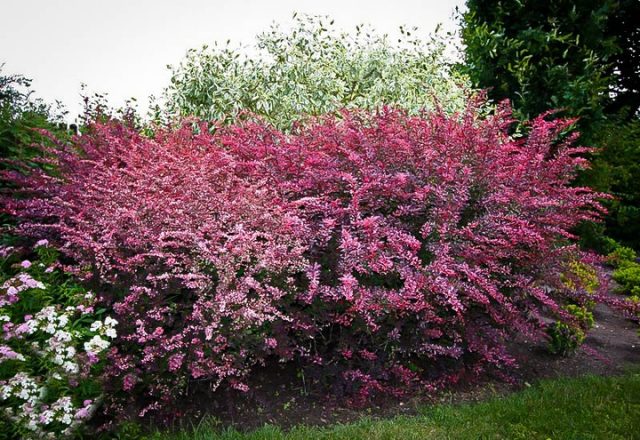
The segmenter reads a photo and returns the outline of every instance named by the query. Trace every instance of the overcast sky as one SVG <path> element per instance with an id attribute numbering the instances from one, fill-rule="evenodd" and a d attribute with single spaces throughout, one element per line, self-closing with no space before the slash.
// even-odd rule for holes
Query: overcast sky
<path id="1" fill-rule="evenodd" d="M 86 83 L 92 92 L 108 92 L 111 104 L 120 105 L 129 97 L 136 97 L 144 110 L 149 94 L 159 96 L 169 80 L 168 64 L 178 64 L 189 48 L 196 48 L 214 41 L 224 42 L 229 39 L 238 44 L 251 44 L 256 34 L 267 29 L 272 22 L 290 24 L 292 12 L 331 15 L 340 29 L 351 30 L 356 24 L 369 23 L 382 33 L 396 34 L 399 25 L 418 26 L 426 36 L 440 22 L 448 31 L 454 28 L 453 13 L 456 6 L 462 7 L 465 0 L 372 0 L 362 1 L 340 0 L 277 0 L 273 1 L 243 0 L 205 1 L 200 0 L 2 0 L 3 19 L 0 28 L 0 64 L 5 63 L 3 74 L 19 73 L 32 78 L 36 95 L 48 101 L 61 100 L 73 115 L 80 112 L 80 83 Z"/>

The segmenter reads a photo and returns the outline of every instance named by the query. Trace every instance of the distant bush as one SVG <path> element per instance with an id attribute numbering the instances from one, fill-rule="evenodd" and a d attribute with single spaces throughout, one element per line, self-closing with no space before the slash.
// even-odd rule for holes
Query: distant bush
<path id="1" fill-rule="evenodd" d="M 38 169 L 3 174 L 19 190 L 2 200 L 7 212 L 21 219 L 16 233 L 52 242 L 65 253 L 77 275 L 99 286 L 98 303 L 117 313 L 119 338 L 109 353 L 110 413 L 125 412 L 124 397 L 146 402 L 142 411 L 171 408 L 171 399 L 184 391 L 191 380 L 207 380 L 214 387 L 224 384 L 246 391 L 251 367 L 271 360 L 300 362 L 308 373 L 360 401 L 410 385 L 450 383 L 460 374 L 478 375 L 488 368 L 514 365 L 504 341 L 517 333 L 544 338 L 543 313 L 565 315 L 559 305 L 587 291 L 579 276 L 566 283 L 566 267 L 584 261 L 569 231 L 580 221 L 598 219 L 601 194 L 570 184 L 577 170 L 588 164 L 579 156 L 589 150 L 571 145 L 574 137 L 561 136 L 573 121 L 534 119 L 528 137 L 512 138 L 508 133 L 513 121 L 506 105 L 485 118 L 472 102 L 464 112 L 451 116 L 441 111 L 412 116 L 401 110 L 353 111 L 308 122 L 287 135 L 253 117 L 231 126 L 188 123 L 175 130 L 158 129 L 151 139 L 115 121 L 94 124 L 72 147 L 51 151 L 58 174 L 54 176 Z"/>
<path id="2" fill-rule="evenodd" d="M 605 261 L 614 268 L 612 275 L 613 280 L 618 283 L 617 292 L 629 296 L 627 303 L 630 315 L 634 314 L 640 318 L 640 265 L 637 260 L 637 254 L 635 250 L 631 248 L 623 246 L 613 240 L 610 240 L 610 247 L 611 251 L 607 256 Z"/>
<path id="3" fill-rule="evenodd" d="M 637 257 L 635 250 L 627 247 L 618 245 L 613 251 L 608 254 L 606 259 L 608 263 L 617 268 L 628 265 L 635 262 Z"/>
<path id="4" fill-rule="evenodd" d="M 460 69 L 468 74 L 474 87 L 486 89 L 490 98 L 496 101 L 510 98 L 519 119 L 528 119 L 552 108 L 563 109 L 558 115 L 578 118 L 577 125 L 585 145 L 598 147 L 599 151 L 592 156 L 593 167 L 583 173 L 578 183 L 616 196 L 605 203 L 609 212 L 604 225 L 582 224 L 579 230 L 583 245 L 603 253 L 604 234 L 640 251 L 640 102 L 640 60 L 635 49 L 640 45 L 640 27 L 634 17 L 640 15 L 640 3 L 636 0 L 593 0 L 577 2 L 524 0 L 495 3 L 487 0 L 466 0 L 466 10 L 461 16 L 461 34 L 464 45 L 465 63 Z"/>
<path id="5" fill-rule="evenodd" d="M 39 129 L 44 129 L 55 132 L 58 137 L 63 136 L 66 130 L 66 126 L 63 119 L 65 112 L 61 106 L 54 107 L 45 103 L 41 100 L 34 98 L 30 80 L 20 75 L 4 75 L 0 64 L 0 156 L 3 160 L 0 164 L 0 169 L 12 168 L 11 162 L 6 159 L 15 159 L 27 163 L 41 151 L 32 145 L 48 141 L 46 137 L 42 136 Z M 63 124 L 65 129 L 59 129 Z"/>
<path id="6" fill-rule="evenodd" d="M 613 272 L 613 278 L 620 286 L 620 291 L 627 294 L 636 295 L 640 294 L 640 264 L 634 262 L 634 263 L 625 264 Z"/>
<path id="7" fill-rule="evenodd" d="M 308 117 L 337 111 L 344 107 L 374 109 L 384 105 L 398 105 L 415 113 L 423 109 L 432 110 L 440 103 L 449 113 L 464 108 L 469 89 L 466 77 L 451 71 L 444 42 L 438 35 L 427 41 L 416 38 L 414 30 L 404 29 L 397 42 L 364 26 L 358 26 L 352 34 L 337 31 L 330 18 L 303 16 L 295 19 L 291 30 L 286 32 L 275 26 L 257 37 L 254 54 L 244 57 L 227 45 L 222 47 L 205 47 L 201 50 L 191 50 L 183 62 L 172 71 L 173 75 L 166 93 L 169 114 L 181 116 L 195 116 L 208 120 L 225 120 L 231 123 L 239 112 L 248 111 L 260 115 L 280 129 L 290 130 L 294 122 Z"/>
<path id="8" fill-rule="evenodd" d="M 615 243 L 613 251 L 609 253 L 606 259 L 607 263 L 614 267 L 612 278 L 619 284 L 618 291 L 625 294 L 635 297 L 640 296 L 640 265 L 637 261 L 637 255 L 635 250 Z"/>
<path id="9" fill-rule="evenodd" d="M 615 197 L 605 203 L 610 214 L 606 218 L 607 233 L 627 246 L 640 250 L 640 183 L 640 126 L 640 118 L 634 117 L 629 122 L 616 115 L 605 123 L 599 124 L 593 140 L 589 141 L 591 145 L 600 146 L 600 151 L 593 157 L 593 167 L 585 173 L 582 180 L 598 190 L 609 192 Z"/>

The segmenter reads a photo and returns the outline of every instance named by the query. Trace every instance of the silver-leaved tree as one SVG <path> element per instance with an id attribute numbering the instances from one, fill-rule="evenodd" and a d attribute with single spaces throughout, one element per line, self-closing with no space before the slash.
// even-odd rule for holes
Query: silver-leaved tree
<path id="1" fill-rule="evenodd" d="M 445 37 L 437 33 L 426 40 L 414 37 L 415 29 L 409 30 L 402 28 L 400 38 L 392 40 L 364 26 L 357 26 L 354 33 L 338 32 L 330 18 L 315 16 L 294 17 L 293 26 L 286 32 L 276 24 L 268 31 L 257 36 L 257 43 L 242 55 L 228 44 L 189 51 L 180 65 L 172 68 L 172 80 L 166 91 L 167 109 L 171 115 L 230 121 L 240 112 L 246 110 L 261 116 L 281 129 L 290 130 L 292 123 L 308 116 L 330 113 L 342 108 L 360 108 L 371 109 L 386 105 L 400 106 L 413 113 L 440 105 L 448 112 L 461 109 L 470 90 L 467 78 L 452 71 Z"/>

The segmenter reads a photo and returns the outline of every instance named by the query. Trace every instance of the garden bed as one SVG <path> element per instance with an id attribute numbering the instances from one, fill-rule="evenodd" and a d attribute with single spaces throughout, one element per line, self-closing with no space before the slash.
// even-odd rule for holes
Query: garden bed
<path id="1" fill-rule="evenodd" d="M 524 390 L 504 397 L 492 398 L 480 403 L 453 405 L 446 404 L 419 407 L 414 410 L 415 415 L 404 415 L 378 420 L 367 417 L 356 422 L 325 427 L 312 427 L 301 425 L 286 431 L 276 426 L 265 426 L 249 433 L 242 433 L 232 429 L 221 430 L 219 425 L 207 422 L 178 433 L 156 433 L 151 440 L 243 440 L 258 439 L 263 440 L 346 439 L 350 440 L 403 439 L 467 439 L 490 438 L 517 439 L 637 439 L 640 431 L 640 374 L 632 372 L 621 376 L 608 377 L 588 376 L 577 378 L 547 379 Z"/>
<path id="2" fill-rule="evenodd" d="M 437 395 L 423 395 L 417 394 L 403 398 L 386 397 L 369 406 L 356 408 L 327 397 L 326 393 L 303 380 L 294 366 L 288 365 L 282 366 L 274 365 L 257 371 L 249 393 L 228 390 L 212 393 L 191 388 L 193 393 L 189 403 L 183 406 L 183 414 L 197 414 L 196 418 L 182 419 L 179 424 L 189 426 L 204 416 L 207 420 L 213 417 L 220 427 L 232 427 L 241 431 L 253 430 L 267 424 L 289 429 L 297 425 L 320 426 L 353 422 L 364 417 L 385 418 L 403 414 L 408 415 L 417 414 L 424 405 L 441 404 L 455 404 L 482 401 L 498 396 L 502 397 L 514 391 L 526 388 L 540 380 L 576 377 L 587 375 L 609 376 L 621 374 L 629 369 L 640 367 L 640 341 L 637 324 L 622 317 L 607 306 L 598 304 L 595 309 L 596 325 L 589 333 L 585 342 L 575 353 L 565 357 L 550 354 L 545 346 L 518 341 L 512 347 L 520 365 L 518 369 L 509 373 L 513 380 L 509 383 L 497 378 L 479 383 L 468 383 L 451 388 Z"/>

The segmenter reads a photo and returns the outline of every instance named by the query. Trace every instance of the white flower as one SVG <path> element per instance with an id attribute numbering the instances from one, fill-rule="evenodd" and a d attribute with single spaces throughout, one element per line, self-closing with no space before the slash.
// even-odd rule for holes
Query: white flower
<path id="1" fill-rule="evenodd" d="M 67 361 L 62 366 L 64 370 L 70 373 L 74 374 L 78 372 L 79 370 L 78 366 L 76 363 Z"/>
<path id="2" fill-rule="evenodd" d="M 95 332 L 96 331 L 103 327 L 101 326 L 103 325 L 101 321 L 96 321 L 92 323 L 90 327 L 90 330 Z"/>
<path id="3" fill-rule="evenodd" d="M 106 317 L 104 322 L 106 326 L 111 327 L 115 327 L 118 323 L 119 322 L 111 317 Z"/>
<path id="4" fill-rule="evenodd" d="M 88 352 L 92 352 L 96 354 L 107 348 L 109 346 L 109 342 L 103 339 L 99 335 L 95 335 L 92 339 L 84 344 L 84 349 Z"/>
<path id="5" fill-rule="evenodd" d="M 9 385 L 4 385 L 0 387 L 0 400 L 5 400 L 11 397 L 12 393 L 12 387 Z"/>
<path id="6" fill-rule="evenodd" d="M 63 314 L 59 316 L 58 321 L 60 326 L 63 327 L 67 325 L 69 320 L 68 316 L 65 314 Z"/>
<path id="7" fill-rule="evenodd" d="M 44 410 L 41 415 L 42 423 L 45 425 L 47 425 L 53 421 L 54 413 L 53 411 L 49 410 Z"/>
<path id="8" fill-rule="evenodd" d="M 66 413 L 70 412 L 73 406 L 71 399 L 69 396 L 62 396 L 64 397 L 60 397 L 57 401 L 52 404 L 52 409 L 56 410 L 60 410 Z"/>
<path id="9" fill-rule="evenodd" d="M 48 307 L 44 307 L 41 311 L 37 313 L 35 318 L 37 321 L 41 321 L 46 320 L 51 322 L 55 320 L 56 315 L 55 308 L 52 306 L 46 306 Z"/>
<path id="10" fill-rule="evenodd" d="M 106 336 L 112 339 L 116 338 L 117 336 L 116 330 L 112 328 L 109 328 L 105 333 Z"/>
<path id="11" fill-rule="evenodd" d="M 32 319 L 27 321 L 26 322 L 28 330 L 27 333 L 29 334 L 33 334 L 37 329 L 38 323 L 36 320 Z"/>
<path id="12" fill-rule="evenodd" d="M 56 332 L 55 336 L 58 341 L 65 342 L 70 342 L 72 339 L 71 334 L 68 332 L 63 330 L 59 330 L 61 331 Z"/>

